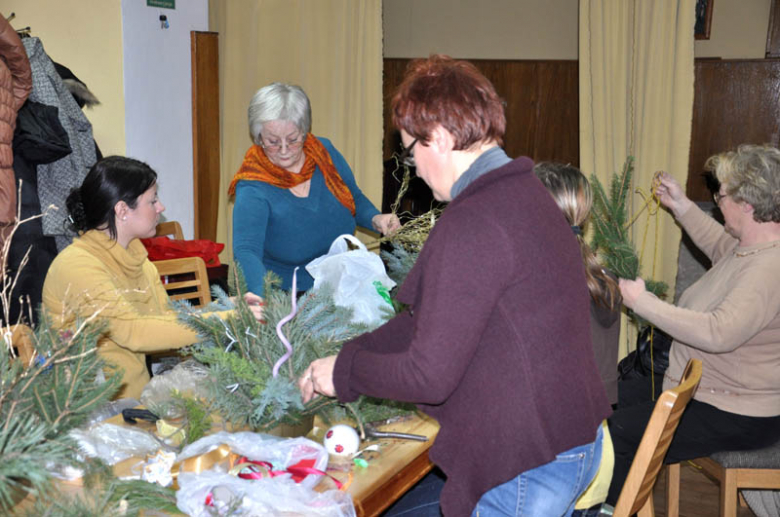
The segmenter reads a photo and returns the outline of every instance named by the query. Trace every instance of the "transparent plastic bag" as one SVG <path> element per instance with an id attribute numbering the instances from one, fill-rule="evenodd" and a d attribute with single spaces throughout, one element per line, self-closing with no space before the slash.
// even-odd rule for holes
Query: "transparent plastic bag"
<path id="1" fill-rule="evenodd" d="M 207 368 L 195 360 L 187 360 L 177 365 L 168 372 L 154 376 L 144 388 L 140 396 L 141 404 L 148 408 L 158 408 L 165 405 L 173 399 L 172 391 L 176 390 L 182 394 L 196 398 L 207 398 L 208 381 L 206 382 L 210 374 Z M 172 415 L 157 415 L 164 418 Z"/>
<path id="2" fill-rule="evenodd" d="M 257 517 L 293 516 L 338 517 L 352 517 L 356 515 L 350 495 L 344 492 L 333 490 L 320 493 L 284 477 L 265 478 L 256 480 L 245 480 L 228 474 L 211 471 L 207 471 L 199 474 L 183 473 L 178 477 L 179 489 L 176 494 L 178 509 L 193 517 L 221 515 L 239 515 Z"/>
<path id="3" fill-rule="evenodd" d="M 122 398 L 108 403 L 90 414 L 85 424 L 80 427 L 84 428 L 88 428 L 95 424 L 96 424 L 121 413 L 123 409 L 135 408 L 141 404 L 139 401 L 133 398 Z"/>
<path id="4" fill-rule="evenodd" d="M 304 460 L 314 460 L 311 468 L 324 472 L 328 463 L 328 453 L 322 445 L 305 438 L 283 438 L 265 434 L 246 432 L 229 433 L 223 431 L 205 437 L 185 447 L 179 455 L 177 461 L 181 462 L 188 458 L 205 454 L 224 444 L 230 446 L 230 451 L 253 461 L 264 461 L 273 464 L 273 470 L 282 471 Z M 313 488 L 323 476 L 311 474 L 303 479 L 300 484 L 308 488 Z M 286 474 L 279 477 L 289 478 Z"/>
<path id="5" fill-rule="evenodd" d="M 353 308 L 353 323 L 362 323 L 372 326 L 380 325 L 385 318 L 385 312 L 394 309 L 388 293 L 397 284 L 388 276 L 380 256 L 368 251 L 364 244 L 353 235 L 345 234 L 334 240 L 327 254 L 317 258 L 307 264 L 306 269 L 314 279 L 313 289 L 317 289 L 321 284 L 329 284 L 334 290 L 334 303 L 340 306 Z M 348 242 L 358 249 L 349 250 Z"/>
<path id="6" fill-rule="evenodd" d="M 77 441 L 80 451 L 87 456 L 99 458 L 110 466 L 132 457 L 145 458 L 147 454 L 152 454 L 161 448 L 161 443 L 150 434 L 140 430 L 104 423 L 85 429 L 75 429 L 70 431 L 69 435 Z"/>

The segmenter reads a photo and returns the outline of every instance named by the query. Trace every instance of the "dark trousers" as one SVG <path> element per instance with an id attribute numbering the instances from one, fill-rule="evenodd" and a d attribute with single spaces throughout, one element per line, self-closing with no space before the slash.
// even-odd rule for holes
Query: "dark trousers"
<path id="1" fill-rule="evenodd" d="M 723 411 L 711 405 L 692 399 L 684 412 L 663 463 L 669 464 L 711 455 L 712 453 L 733 450 L 747 450 L 765 447 L 775 443 L 780 432 L 780 417 L 751 417 Z M 619 382 L 619 407 L 608 420 L 615 453 L 615 466 L 607 500 L 608 504 L 615 505 L 642 437 L 655 405 L 651 398 L 650 377 Z M 656 376 L 656 400 L 661 391 L 662 377 Z"/>
<path id="2" fill-rule="evenodd" d="M 382 517 L 440 517 L 441 513 L 439 504 L 440 494 L 447 478 L 437 466 L 432 471 L 424 477 L 412 488 L 382 514 Z"/>

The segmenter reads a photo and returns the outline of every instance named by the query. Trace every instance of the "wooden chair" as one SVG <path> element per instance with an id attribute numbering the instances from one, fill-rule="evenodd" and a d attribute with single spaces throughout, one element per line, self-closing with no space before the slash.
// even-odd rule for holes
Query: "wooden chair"
<path id="1" fill-rule="evenodd" d="M 188 300 L 196 307 L 206 306 L 211 300 L 209 282 L 205 264 L 201 257 L 187 257 L 157 261 L 153 262 L 163 280 L 164 285 L 171 299 L 176 300 Z"/>
<path id="2" fill-rule="evenodd" d="M 771 446 L 751 451 L 733 451 L 716 453 L 708 457 L 699 458 L 690 461 L 706 475 L 718 483 L 720 487 L 720 517 L 736 517 L 740 489 L 780 489 L 780 441 Z M 678 517 L 679 511 L 680 462 L 669 466 L 667 486 L 667 516 Z"/>
<path id="3" fill-rule="evenodd" d="M 24 324 L 20 324 L 1 328 L 1 330 L 4 337 L 7 332 L 11 331 L 11 339 L 12 345 L 16 350 L 17 357 L 22 361 L 24 365 L 29 365 L 35 353 L 32 337 L 33 332 L 29 326 Z M 6 346 L 4 340 L 1 346 Z"/>
<path id="4" fill-rule="evenodd" d="M 677 387 L 664 391 L 658 399 L 631 466 L 613 513 L 614 517 L 628 517 L 636 513 L 641 517 L 654 517 L 652 491 L 665 456 L 684 410 L 691 399 L 701 378 L 702 366 L 699 360 L 691 359 L 686 366 L 680 383 Z"/>
<path id="5" fill-rule="evenodd" d="M 183 233 L 180 224 L 176 221 L 168 221 L 159 223 L 156 227 L 156 232 L 155 236 L 169 236 L 175 240 L 184 240 Z"/>

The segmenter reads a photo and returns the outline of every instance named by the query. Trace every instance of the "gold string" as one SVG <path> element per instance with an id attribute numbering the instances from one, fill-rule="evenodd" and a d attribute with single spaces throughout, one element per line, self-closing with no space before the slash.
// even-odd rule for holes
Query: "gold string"
<path id="1" fill-rule="evenodd" d="M 650 224 L 651 216 L 655 219 L 654 223 L 655 233 L 653 258 L 651 268 L 651 279 L 655 281 L 657 258 L 660 238 L 659 227 L 660 220 L 658 216 L 658 212 L 660 207 L 660 200 L 657 195 L 657 190 L 661 183 L 661 171 L 657 171 L 653 176 L 650 189 L 650 196 L 647 196 L 641 187 L 637 187 L 634 191 L 642 197 L 644 202 L 642 208 L 627 226 L 626 229 L 632 226 L 642 212 L 646 209 L 648 210 L 639 257 L 643 259 L 646 246 L 646 242 Z M 651 326 L 649 339 L 651 368 L 651 399 L 655 401 L 655 394 L 654 345 L 654 331 L 655 327 Z"/>

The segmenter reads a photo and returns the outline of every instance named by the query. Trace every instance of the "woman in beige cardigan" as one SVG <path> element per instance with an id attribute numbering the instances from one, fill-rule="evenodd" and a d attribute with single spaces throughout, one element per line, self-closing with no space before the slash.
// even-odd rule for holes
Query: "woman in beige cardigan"
<path id="1" fill-rule="evenodd" d="M 707 164 L 720 181 L 720 190 L 714 197 L 724 217 L 724 226 L 708 216 L 686 197 L 683 188 L 668 174 L 662 173 L 656 194 L 699 248 L 712 260 L 713 267 L 683 293 L 676 306 L 663 301 L 646 291 L 643 280 L 620 279 L 620 289 L 625 305 L 674 338 L 662 388 L 676 386 L 687 361 L 692 358 L 701 359 L 703 366 L 702 378 L 696 394 L 684 413 L 668 452 L 665 462 L 672 463 L 704 456 L 721 451 L 760 448 L 775 442 L 780 434 L 780 283 L 780 150 L 772 147 L 745 145 L 737 150 L 712 157 Z M 608 421 L 615 448 L 616 464 L 608 501 L 614 505 L 653 406 L 652 401 L 625 407 L 621 390 L 621 406 Z"/>
<path id="2" fill-rule="evenodd" d="M 147 164 L 130 158 L 112 156 L 99 161 L 90 171 L 79 189 L 73 189 L 66 202 L 71 221 L 80 235 L 56 257 L 48 272 L 43 289 L 43 304 L 57 326 L 66 325 L 78 317 L 85 318 L 96 313 L 109 324 L 99 343 L 98 353 L 109 365 L 119 369 L 123 378 L 122 388 L 117 397 L 138 397 L 149 378 L 144 354 L 179 348 L 197 342 L 198 335 L 178 321 L 176 313 L 169 308 L 169 300 L 154 264 L 148 260 L 146 250 L 139 239 L 154 236 L 159 217 L 165 208 L 157 196 L 157 175 Z M 250 293 L 246 297 L 257 317 L 261 317 L 260 299 Z"/>

